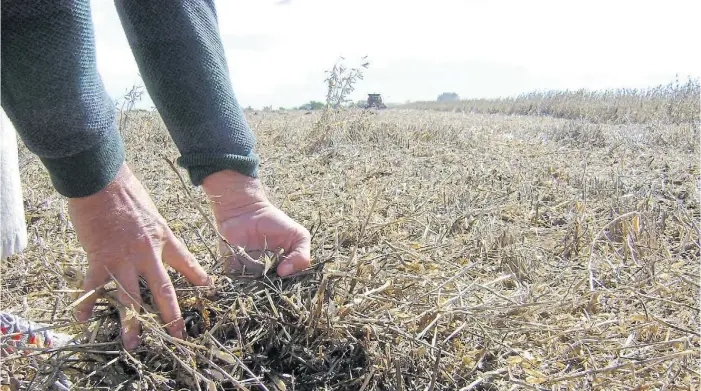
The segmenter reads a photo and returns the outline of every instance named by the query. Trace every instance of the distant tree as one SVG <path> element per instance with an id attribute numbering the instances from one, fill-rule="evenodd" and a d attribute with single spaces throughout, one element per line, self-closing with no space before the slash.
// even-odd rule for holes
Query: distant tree
<path id="1" fill-rule="evenodd" d="M 278 110 L 281 111 L 285 111 L 286 110 L 285 107 L 280 106 Z"/>
<path id="2" fill-rule="evenodd" d="M 440 94 L 437 99 L 438 102 L 449 101 L 457 101 L 459 100 L 459 96 L 457 93 L 453 92 L 445 92 L 441 94 Z"/>
<path id="3" fill-rule="evenodd" d="M 367 104 L 367 100 L 358 100 L 355 105 L 355 107 L 360 108 L 365 108 L 365 107 Z"/>
<path id="4" fill-rule="evenodd" d="M 327 106 L 324 103 L 316 101 L 310 101 L 310 102 L 300 106 L 299 109 L 302 110 L 320 110 Z"/>

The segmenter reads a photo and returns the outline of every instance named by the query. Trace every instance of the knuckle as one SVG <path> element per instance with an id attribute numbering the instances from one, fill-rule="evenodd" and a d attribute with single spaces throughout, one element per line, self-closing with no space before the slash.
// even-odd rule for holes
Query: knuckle
<path id="1" fill-rule="evenodd" d="M 143 235 L 140 239 L 141 244 L 145 247 L 153 249 L 162 247 L 163 241 L 163 237 L 160 233 L 156 232 L 148 232 Z"/>
<path id="2" fill-rule="evenodd" d="M 161 221 L 160 220 L 141 226 L 139 233 L 134 239 L 141 247 L 154 248 L 161 247 L 167 237 L 168 232 L 166 231 L 167 227 L 165 220 Z"/>
<path id="3" fill-rule="evenodd" d="M 157 294 L 158 294 L 162 297 L 168 299 L 175 298 L 175 290 L 173 285 L 171 281 L 167 280 L 169 281 L 162 282 L 159 287 L 158 285 Z"/>
<path id="4" fill-rule="evenodd" d="M 191 254 L 187 253 L 183 258 L 184 266 L 187 268 L 192 268 L 197 266 L 199 264 Z"/>

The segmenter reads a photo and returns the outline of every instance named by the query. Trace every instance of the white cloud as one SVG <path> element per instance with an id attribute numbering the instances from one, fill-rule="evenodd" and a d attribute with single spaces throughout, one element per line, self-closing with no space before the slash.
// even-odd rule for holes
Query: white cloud
<path id="1" fill-rule="evenodd" d="M 216 2 L 221 32 L 237 97 L 246 106 L 294 106 L 312 99 L 321 100 L 324 94 L 323 74 L 341 54 L 351 60 L 368 54 L 371 64 L 354 97 L 363 98 L 366 92 L 381 92 L 393 101 L 433 99 L 442 91 L 456 91 L 462 96 L 503 96 L 544 88 L 585 88 L 642 87 L 671 81 L 676 73 L 698 76 L 701 70 L 701 56 L 695 48 L 699 30 L 695 18 L 701 8 L 696 1 L 643 2 L 630 0 L 573 2 L 551 1 L 450 1 L 291 0 L 281 6 L 277 0 L 220 0 Z M 112 2 L 93 0 L 100 71 L 111 94 L 116 97 L 137 80 L 137 71 Z"/>

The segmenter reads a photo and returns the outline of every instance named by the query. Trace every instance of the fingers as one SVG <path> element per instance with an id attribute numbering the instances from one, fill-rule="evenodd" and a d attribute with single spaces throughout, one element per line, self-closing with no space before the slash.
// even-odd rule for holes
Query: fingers
<path id="1" fill-rule="evenodd" d="M 121 332 L 124 349 L 131 350 L 137 347 L 140 342 L 140 322 L 130 310 L 140 313 L 142 302 L 139 287 L 137 270 L 132 267 L 124 267 L 114 276 L 118 283 L 117 294 L 117 298 L 121 304 L 129 310 L 120 309 L 120 316 L 122 324 L 122 328 Z"/>
<path id="2" fill-rule="evenodd" d="M 265 265 L 260 262 L 256 262 L 255 260 L 259 260 L 263 254 L 263 250 L 249 249 L 244 250 L 248 256 L 243 256 L 237 253 L 225 257 L 224 266 L 224 272 L 228 274 L 234 274 L 244 272 L 251 275 L 257 276 L 261 276 L 263 273 Z M 224 245 L 225 250 L 221 250 L 223 254 L 229 254 L 228 248 Z"/>
<path id="3" fill-rule="evenodd" d="M 299 240 L 294 244 L 286 258 L 278 265 L 277 274 L 283 277 L 292 275 L 309 267 L 311 262 L 311 241 L 310 234 L 304 229 L 300 234 Z"/>
<path id="4" fill-rule="evenodd" d="M 207 273 L 195 259 L 184 244 L 171 233 L 163 249 L 163 260 L 177 271 L 185 276 L 190 282 L 196 286 L 210 286 L 211 280 Z"/>
<path id="5" fill-rule="evenodd" d="M 118 283 L 117 286 L 117 300 L 124 306 L 137 312 L 140 312 L 142 302 L 140 294 L 136 269 L 127 267 L 123 267 L 113 274 Z M 140 342 L 140 325 L 138 320 L 128 311 L 121 307 L 120 312 L 122 341 L 125 349 L 131 350 L 137 347 Z M 96 262 L 91 264 L 87 271 L 83 284 L 83 291 L 89 292 L 100 287 L 110 280 L 111 277 L 104 265 Z M 79 321 L 87 321 L 92 316 L 93 308 L 99 294 L 95 293 L 85 298 L 76 308 L 76 315 Z"/>
<path id="6" fill-rule="evenodd" d="M 171 336 L 182 339 L 184 335 L 185 325 L 184 321 L 182 317 L 174 287 L 167 273 L 165 268 L 159 260 L 155 259 L 147 265 L 144 270 L 144 275 L 147 281 L 155 302 L 160 312 L 161 317 L 167 326 L 168 331 Z"/>
<path id="7" fill-rule="evenodd" d="M 109 279 L 109 275 L 104 267 L 91 264 L 86 273 L 83 283 L 83 291 L 86 293 L 96 289 L 106 283 Z M 82 322 L 88 320 L 92 315 L 94 305 L 99 295 L 94 293 L 87 297 L 80 303 L 77 305 L 75 313 L 78 320 Z"/>

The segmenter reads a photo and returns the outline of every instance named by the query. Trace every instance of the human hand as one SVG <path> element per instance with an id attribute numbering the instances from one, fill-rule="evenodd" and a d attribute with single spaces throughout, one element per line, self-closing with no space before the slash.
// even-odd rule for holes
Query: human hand
<path id="1" fill-rule="evenodd" d="M 284 250 L 282 260 L 277 267 L 277 275 L 288 276 L 310 267 L 311 236 L 308 230 L 273 205 L 266 196 L 260 180 L 246 176 L 231 170 L 225 170 L 207 176 L 201 185 L 209 198 L 219 231 L 232 247 L 238 246 L 243 248 L 254 260 L 266 250 L 276 252 L 279 248 Z M 240 271 L 244 265 L 247 273 L 259 275 L 264 271 L 262 265 L 248 263 L 233 254 L 225 259 L 225 271 Z M 225 243 L 220 243 L 220 248 L 225 255 L 228 251 Z"/>
<path id="2" fill-rule="evenodd" d="M 102 191 L 87 197 L 69 199 L 68 204 L 70 216 L 79 240 L 87 254 L 89 266 L 83 284 L 83 289 L 87 292 L 103 285 L 113 276 L 118 282 L 118 300 L 125 306 L 140 312 L 142 301 L 139 288 L 139 277 L 144 276 L 161 316 L 171 336 L 182 339 L 185 327 L 173 285 L 162 262 L 166 262 L 195 285 L 202 286 L 210 285 L 210 278 L 181 241 L 176 238 L 156 208 L 146 190 L 124 163 L 115 179 Z M 137 319 L 127 319 L 121 311 L 123 346 L 130 351 L 139 344 L 140 325 Z M 97 295 L 93 294 L 77 306 L 77 318 L 82 321 L 90 319 Z"/>

